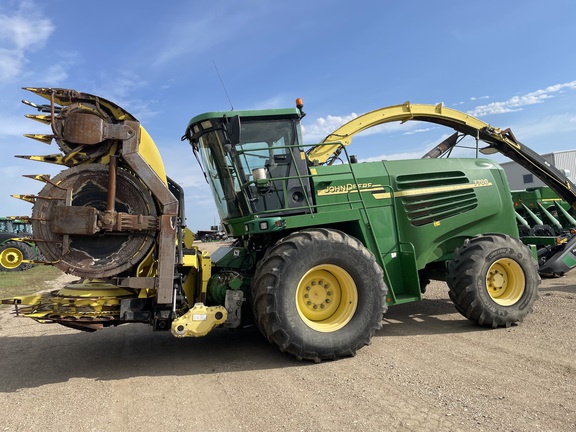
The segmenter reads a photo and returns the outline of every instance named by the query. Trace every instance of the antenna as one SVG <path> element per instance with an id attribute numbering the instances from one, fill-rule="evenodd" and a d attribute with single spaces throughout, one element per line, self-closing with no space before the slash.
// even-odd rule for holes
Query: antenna
<path id="1" fill-rule="evenodd" d="M 222 86 L 227 98 L 229 103 L 231 107 L 231 111 L 235 110 L 234 109 L 230 98 L 226 88 L 220 74 L 217 66 L 214 60 L 212 60 L 213 64 L 217 74 Z"/>

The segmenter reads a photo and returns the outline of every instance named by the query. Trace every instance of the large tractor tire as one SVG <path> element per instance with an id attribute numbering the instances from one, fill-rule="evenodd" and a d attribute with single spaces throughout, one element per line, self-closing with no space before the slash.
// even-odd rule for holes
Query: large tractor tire
<path id="1" fill-rule="evenodd" d="M 383 279 L 383 270 L 377 263 L 373 254 L 356 239 L 336 230 L 326 229 L 308 229 L 288 235 L 268 250 L 258 265 L 252 286 L 253 309 L 257 324 L 264 336 L 282 351 L 293 355 L 300 359 L 307 359 L 315 361 L 332 360 L 347 356 L 354 356 L 358 349 L 369 343 L 376 330 L 382 327 L 382 315 L 387 310 L 386 301 L 387 288 Z"/>
<path id="2" fill-rule="evenodd" d="M 511 326 L 522 321 L 526 315 L 532 311 L 533 304 L 538 297 L 538 286 L 541 280 L 538 271 L 538 266 L 529 249 L 519 240 L 503 234 L 490 234 L 466 240 L 462 247 L 456 249 L 454 257 L 448 266 L 448 277 L 449 295 L 458 311 L 468 319 L 480 325 L 494 328 Z"/>
<path id="3" fill-rule="evenodd" d="M 0 271 L 19 271 L 26 270 L 32 267 L 33 263 L 24 263 L 23 260 L 32 260 L 36 257 L 32 247 L 25 243 L 14 241 L 6 241 L 0 245 Z"/>

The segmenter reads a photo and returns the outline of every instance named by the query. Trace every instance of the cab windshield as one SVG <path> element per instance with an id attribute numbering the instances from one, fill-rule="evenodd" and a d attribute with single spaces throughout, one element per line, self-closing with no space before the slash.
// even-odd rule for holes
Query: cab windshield
<path id="1" fill-rule="evenodd" d="M 225 138 L 222 130 L 214 130 L 202 135 L 199 139 L 199 152 L 202 164 L 214 197 L 215 201 L 221 220 L 243 216 L 243 212 L 237 199 L 237 195 L 240 191 L 238 179 L 231 160 L 230 155 L 225 152 L 224 148 Z"/>
<path id="2" fill-rule="evenodd" d="M 220 216 L 223 220 L 247 215 L 262 210 L 270 210 L 270 206 L 282 208 L 284 204 L 285 186 L 270 184 L 266 191 L 266 197 L 262 196 L 261 180 L 285 179 L 289 174 L 289 168 L 292 164 L 293 147 L 297 142 L 296 138 L 297 130 L 294 120 L 289 119 L 271 120 L 243 120 L 241 125 L 240 142 L 233 146 L 227 143 L 223 129 L 216 128 L 200 136 L 199 141 L 199 153 L 219 211 Z M 270 196 L 275 193 L 278 197 L 273 204 L 265 205 L 266 202 L 272 203 Z"/>

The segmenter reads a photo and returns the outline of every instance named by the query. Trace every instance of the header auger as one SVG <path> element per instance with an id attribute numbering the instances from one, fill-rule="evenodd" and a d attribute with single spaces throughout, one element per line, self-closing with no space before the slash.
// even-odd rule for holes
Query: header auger
<path id="1" fill-rule="evenodd" d="M 357 163 L 349 158 L 345 146 L 355 132 L 384 121 L 417 119 L 451 126 L 461 133 L 473 134 L 499 150 L 526 149 L 508 136 L 466 115 L 440 107 L 405 104 L 360 117 L 319 144 L 305 145 L 301 135 L 302 103 L 296 108 L 252 111 L 207 112 L 191 119 L 182 139 L 189 141 L 210 185 L 223 227 L 233 241 L 211 255 L 195 246 L 185 224 L 183 189 L 167 176 L 157 148 L 137 119 L 117 105 L 101 97 L 64 89 L 26 88 L 50 101 L 43 106 L 25 102 L 45 114 L 28 117 L 51 126 L 51 134 L 29 136 L 46 143 L 55 141 L 61 153 L 24 158 L 62 165 L 66 169 L 56 176 L 32 176 L 45 184 L 39 195 L 19 197 L 33 203 L 31 219 L 40 249 L 50 263 L 81 280 L 49 293 L 2 300 L 16 306 L 18 313 L 41 322 L 53 322 L 84 330 L 135 322 L 151 324 L 155 330 L 170 329 L 175 337 L 203 336 L 216 327 L 239 328 L 254 322 L 273 345 L 297 357 L 317 361 L 353 355 L 381 328 L 382 315 L 388 306 L 420 300 L 430 279 L 446 280 L 457 310 L 471 321 L 488 327 L 510 326 L 523 320 L 536 300 L 539 278 L 533 252 L 519 241 L 514 211 L 504 172 L 495 162 L 485 159 L 427 159 Z M 336 151 L 344 163 L 328 163 Z"/>

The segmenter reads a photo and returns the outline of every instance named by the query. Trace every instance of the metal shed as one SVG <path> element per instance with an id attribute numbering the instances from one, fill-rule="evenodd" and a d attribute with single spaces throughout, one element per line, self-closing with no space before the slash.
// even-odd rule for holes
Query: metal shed
<path id="1" fill-rule="evenodd" d="M 529 171 L 515 162 L 505 162 L 500 164 L 506 172 L 511 190 L 521 190 L 532 187 L 545 186 L 543 182 Z M 564 172 L 571 181 L 576 183 L 576 150 L 569 150 L 565 151 L 554 152 L 540 155 L 558 169 Z"/>

